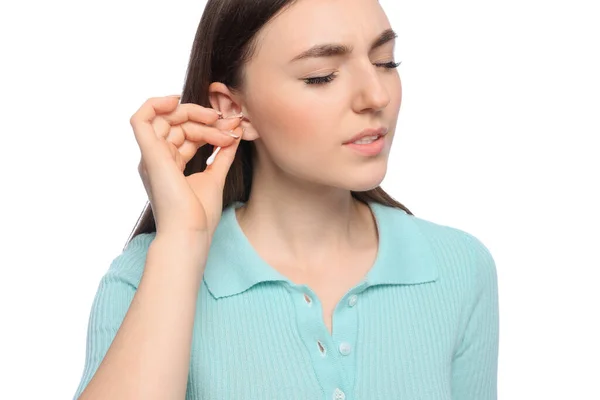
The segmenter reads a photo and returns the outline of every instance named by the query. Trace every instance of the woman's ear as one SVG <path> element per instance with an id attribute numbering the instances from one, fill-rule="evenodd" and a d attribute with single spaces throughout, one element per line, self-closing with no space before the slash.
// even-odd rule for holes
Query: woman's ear
<path id="1" fill-rule="evenodd" d="M 252 141 L 258 139 L 259 135 L 252 125 L 251 119 L 242 103 L 242 101 L 229 90 L 227 86 L 219 82 L 214 82 L 210 84 L 208 92 L 211 107 L 216 110 L 222 112 L 223 117 L 243 113 L 244 117 L 240 124 L 244 129 L 242 140 Z"/>
<path id="2" fill-rule="evenodd" d="M 240 106 L 237 100 L 224 83 L 214 82 L 209 85 L 208 91 L 209 101 L 213 109 L 222 112 L 223 116 L 238 114 L 242 111 Z"/>

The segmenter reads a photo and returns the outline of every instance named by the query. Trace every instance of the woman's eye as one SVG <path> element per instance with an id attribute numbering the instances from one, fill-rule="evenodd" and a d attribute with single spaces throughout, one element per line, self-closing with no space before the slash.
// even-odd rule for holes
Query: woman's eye
<path id="1" fill-rule="evenodd" d="M 310 78 L 303 79 L 306 84 L 311 85 L 321 85 L 326 84 L 330 82 L 335 78 L 335 74 L 333 73 L 327 76 Z M 387 69 L 391 69 L 396 68 L 402 63 L 391 61 L 386 63 L 375 63 L 374 65 L 378 67 L 382 67 Z"/>
<path id="2" fill-rule="evenodd" d="M 383 63 L 379 63 L 373 64 L 379 67 L 381 67 L 389 69 L 397 68 L 401 63 L 402 62 L 398 62 L 390 61 L 391 62 Z"/>
<path id="3" fill-rule="evenodd" d="M 331 82 L 334 78 L 334 74 L 332 72 L 332 74 L 325 76 L 321 77 L 317 77 L 304 79 L 304 82 L 309 85 L 318 85 L 327 83 Z"/>

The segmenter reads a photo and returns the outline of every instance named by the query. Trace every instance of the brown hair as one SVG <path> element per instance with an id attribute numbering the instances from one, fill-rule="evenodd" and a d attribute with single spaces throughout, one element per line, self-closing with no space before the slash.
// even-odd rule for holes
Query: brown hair
<path id="1" fill-rule="evenodd" d="M 181 103 L 192 103 L 211 108 L 208 96 L 208 87 L 213 82 L 221 82 L 234 92 L 243 88 L 243 66 L 250 60 L 256 49 L 255 35 L 270 19 L 296 2 L 296 0 L 209 0 L 201 18 L 195 37 L 190 57 L 181 99 Z M 239 145 L 236 155 L 226 178 L 223 195 L 223 209 L 238 201 L 246 202 L 249 198 L 253 174 L 253 158 L 254 144 L 250 141 L 242 141 Z M 406 207 L 394 199 L 379 186 L 373 189 L 362 192 L 351 192 L 354 198 L 364 203 L 372 201 L 388 206 L 399 208 L 413 215 Z M 148 201 L 124 247 L 137 235 L 157 231 L 150 203 Z M 188 162 L 184 171 L 185 176 L 203 171 L 213 150 L 211 145 L 202 146 L 192 159 Z"/>

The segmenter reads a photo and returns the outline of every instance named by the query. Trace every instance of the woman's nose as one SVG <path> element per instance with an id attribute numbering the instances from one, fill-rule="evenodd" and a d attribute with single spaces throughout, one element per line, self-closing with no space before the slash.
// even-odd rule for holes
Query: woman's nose
<path id="1" fill-rule="evenodd" d="M 369 64 L 371 68 L 364 69 L 360 76 L 357 76 L 354 80 L 357 90 L 354 104 L 355 112 L 360 113 L 371 111 L 380 111 L 386 107 L 390 102 L 389 88 L 387 88 L 385 84 L 386 80 L 381 74 L 381 72 L 378 67 Z"/>

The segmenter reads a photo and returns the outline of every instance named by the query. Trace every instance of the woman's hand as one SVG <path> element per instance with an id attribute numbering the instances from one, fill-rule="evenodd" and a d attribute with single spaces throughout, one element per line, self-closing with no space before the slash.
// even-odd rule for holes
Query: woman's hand
<path id="1" fill-rule="evenodd" d="M 211 239 L 221 217 L 223 189 L 226 177 L 240 141 L 231 135 L 241 137 L 240 118 L 219 120 L 219 114 L 213 109 L 200 106 L 196 104 L 179 104 L 179 96 L 149 98 L 130 119 L 137 143 L 141 151 L 141 158 L 138 169 L 153 210 L 156 226 L 157 234 L 188 234 L 207 233 Z M 207 144 L 222 147 L 215 161 L 203 171 L 186 177 L 183 173 L 186 165 L 196 153 L 197 149 Z"/>

